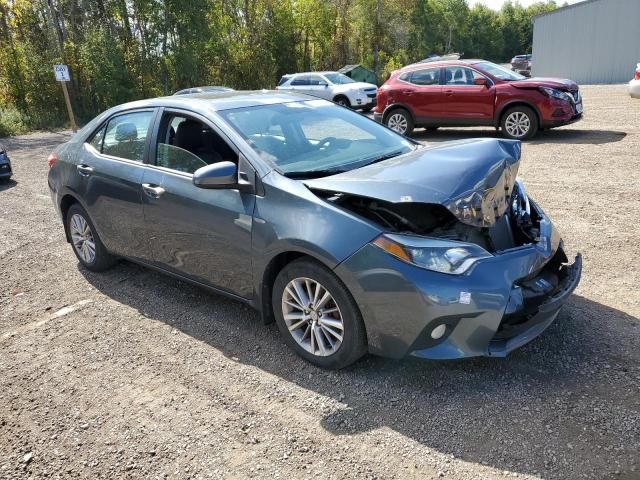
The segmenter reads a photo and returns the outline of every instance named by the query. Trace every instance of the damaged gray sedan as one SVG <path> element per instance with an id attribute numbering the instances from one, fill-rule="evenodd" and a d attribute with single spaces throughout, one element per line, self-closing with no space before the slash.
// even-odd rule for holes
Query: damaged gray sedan
<path id="1" fill-rule="evenodd" d="M 103 113 L 49 157 L 49 185 L 67 237 L 81 265 L 96 272 L 113 266 L 121 257 L 243 301 L 259 310 L 267 323 L 275 320 L 286 343 L 304 359 L 324 368 L 342 368 L 369 352 L 397 359 L 408 355 L 431 359 L 454 359 L 478 356 L 504 356 L 537 336 L 551 324 L 581 278 L 581 256 L 569 263 L 557 230 L 517 178 L 521 144 L 516 141 L 485 139 L 421 146 L 356 113 L 328 102 L 290 93 L 262 91 L 168 97 L 125 104 Z"/>

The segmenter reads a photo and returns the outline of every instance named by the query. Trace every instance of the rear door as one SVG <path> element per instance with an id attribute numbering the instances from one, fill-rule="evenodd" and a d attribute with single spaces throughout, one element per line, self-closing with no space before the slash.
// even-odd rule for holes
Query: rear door
<path id="1" fill-rule="evenodd" d="M 309 75 L 298 75 L 292 79 L 288 87 L 287 88 L 295 91 L 301 93 L 308 93 L 310 85 L 310 80 Z"/>
<path id="2" fill-rule="evenodd" d="M 441 69 L 438 67 L 432 67 L 408 72 L 400 76 L 399 80 L 403 86 L 398 89 L 398 101 L 409 106 L 413 113 L 419 123 L 424 123 L 429 121 L 438 117 L 440 113 L 442 87 L 440 84 L 440 75 Z"/>
<path id="3" fill-rule="evenodd" d="M 456 123 L 464 124 L 483 123 L 493 123 L 495 97 L 495 88 L 492 81 L 473 69 L 461 66 L 444 67 L 444 76 L 442 117 Z M 480 79 L 484 79 L 488 85 L 478 85 L 474 82 Z"/>
<path id="4" fill-rule="evenodd" d="M 183 110 L 163 109 L 152 144 L 149 164 L 146 168 L 142 183 L 144 216 L 155 265 L 205 284 L 212 285 L 245 298 L 250 298 L 253 292 L 251 270 L 251 236 L 255 195 L 234 189 L 215 190 L 198 188 L 192 182 L 193 172 L 203 166 L 221 161 L 239 162 L 238 150 L 205 118 Z M 245 163 L 240 167 L 246 174 L 251 165 Z"/>
<path id="5" fill-rule="evenodd" d="M 147 109 L 123 112 L 110 117 L 93 135 L 84 145 L 76 168 L 77 174 L 81 179 L 79 183 L 80 195 L 102 241 L 111 252 L 124 256 L 141 259 L 150 259 L 150 253 L 146 240 L 141 193 L 141 186 L 143 174 L 145 168 L 143 163 L 148 153 L 148 140 L 152 131 L 151 127 L 155 113 L 155 109 Z"/>

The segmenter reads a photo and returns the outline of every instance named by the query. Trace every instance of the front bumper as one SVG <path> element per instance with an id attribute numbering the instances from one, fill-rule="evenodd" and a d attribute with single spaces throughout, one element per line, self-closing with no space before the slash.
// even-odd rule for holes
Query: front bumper
<path id="1" fill-rule="evenodd" d="M 565 303 L 578 284 L 581 276 L 582 261 L 579 254 L 573 265 L 563 265 L 558 274 L 559 282 L 553 290 L 537 298 L 533 305 L 523 290 L 522 282 L 536 281 L 546 275 L 545 270 L 554 262 L 558 265 L 566 260 L 558 235 L 549 221 L 541 229 L 543 241 L 503 252 L 485 261 L 479 261 L 468 274 L 450 275 L 430 271 L 407 264 L 389 255 L 373 245 L 367 245 L 336 268 L 336 272 L 344 281 L 360 307 L 367 332 L 370 353 L 393 358 L 401 358 L 407 355 L 431 359 L 456 359 L 480 356 L 504 356 L 540 335 L 555 319 L 561 306 Z M 445 335 L 434 340 L 430 334 L 441 325 L 445 325 Z"/>
<path id="2" fill-rule="evenodd" d="M 560 119 L 555 119 L 547 120 L 542 122 L 542 128 L 553 128 L 567 125 L 575 123 L 579 121 L 583 118 L 583 114 L 582 113 L 578 114 L 574 114 Z"/>
<path id="3" fill-rule="evenodd" d="M 372 108 L 376 106 L 376 97 L 370 97 L 367 95 L 357 95 L 351 102 L 352 107 L 357 109 L 358 108 Z"/>
<path id="4" fill-rule="evenodd" d="M 11 164 L 9 163 L 0 163 L 0 179 L 4 179 L 9 178 L 11 177 L 13 173 L 12 171 Z"/>

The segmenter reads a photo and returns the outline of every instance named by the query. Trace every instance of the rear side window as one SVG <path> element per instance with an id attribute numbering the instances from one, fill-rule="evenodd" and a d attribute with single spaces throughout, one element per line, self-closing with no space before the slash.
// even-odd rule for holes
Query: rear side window
<path id="1" fill-rule="evenodd" d="M 417 85 L 425 86 L 432 85 L 438 85 L 440 82 L 440 68 L 430 68 L 432 69 L 419 70 L 412 72 L 410 79 L 410 83 Z"/>
<path id="2" fill-rule="evenodd" d="M 301 77 L 296 77 L 291 83 L 292 86 L 308 86 L 310 85 L 310 81 L 309 77 L 305 76 L 299 76 Z"/>
<path id="3" fill-rule="evenodd" d="M 98 131 L 94 133 L 93 137 L 86 143 L 88 143 L 95 148 L 98 152 L 102 152 L 102 144 L 106 127 L 106 125 L 103 125 Z"/>
<path id="4" fill-rule="evenodd" d="M 143 112 L 135 112 L 112 117 L 107 124 L 103 140 L 102 151 L 103 154 L 130 160 L 139 162 L 143 161 L 144 150 L 146 142 L 147 135 L 153 112 L 149 111 Z"/>

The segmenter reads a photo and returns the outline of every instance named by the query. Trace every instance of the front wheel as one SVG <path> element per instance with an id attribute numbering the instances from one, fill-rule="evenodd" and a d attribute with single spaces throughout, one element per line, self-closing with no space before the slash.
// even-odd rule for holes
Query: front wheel
<path id="1" fill-rule="evenodd" d="M 348 108 L 352 107 L 351 106 L 349 99 L 343 96 L 339 96 L 334 99 L 334 101 L 335 103 L 341 106 Z"/>
<path id="2" fill-rule="evenodd" d="M 504 136 L 511 139 L 524 140 L 532 138 L 537 132 L 539 127 L 537 117 L 535 113 L 531 108 L 524 106 L 516 106 L 506 111 L 503 116 L 501 122 L 502 132 Z"/>
<path id="3" fill-rule="evenodd" d="M 366 336 L 361 316 L 356 304 L 344 285 L 332 272 L 316 262 L 306 259 L 301 259 L 288 264 L 278 275 L 274 283 L 272 302 L 277 325 L 287 345 L 299 355 L 311 363 L 321 368 L 338 369 L 348 366 L 363 356 L 366 351 Z"/>

